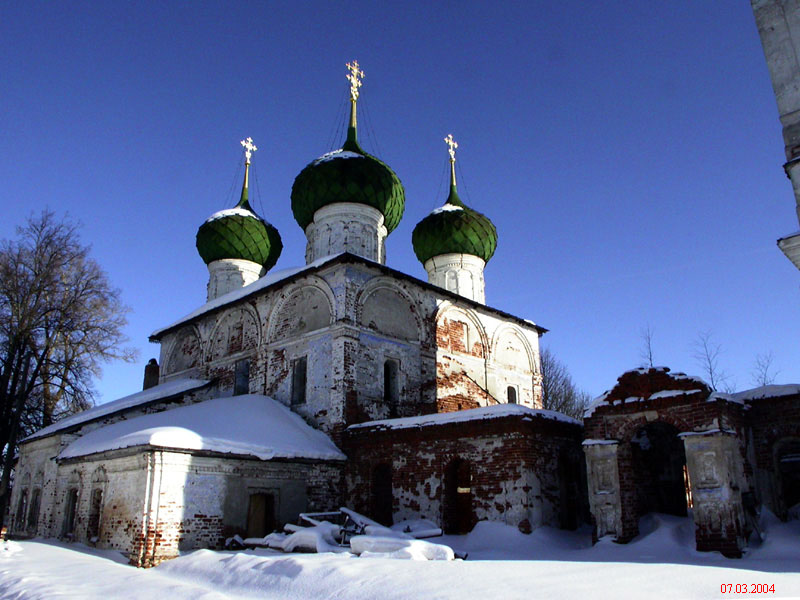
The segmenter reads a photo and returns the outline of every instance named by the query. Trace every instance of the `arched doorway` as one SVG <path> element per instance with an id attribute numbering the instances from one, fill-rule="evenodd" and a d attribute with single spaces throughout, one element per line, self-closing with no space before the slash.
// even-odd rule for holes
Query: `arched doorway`
<path id="1" fill-rule="evenodd" d="M 375 466 L 372 475 L 371 498 L 371 514 L 374 520 L 383 525 L 388 526 L 393 525 L 393 503 L 392 480 L 391 465 L 384 463 Z"/>
<path id="2" fill-rule="evenodd" d="M 470 462 L 460 458 L 456 458 L 449 463 L 445 470 L 443 524 L 444 533 L 463 534 L 471 531 L 473 524 L 471 477 Z"/>
<path id="3" fill-rule="evenodd" d="M 559 524 L 562 529 L 575 530 L 581 521 L 581 498 L 582 494 L 581 478 L 582 456 L 570 448 L 561 448 L 558 461 L 560 497 L 559 510 Z"/>
<path id="4" fill-rule="evenodd" d="M 673 426 L 666 423 L 656 421 L 639 428 L 630 442 L 635 485 L 637 494 L 639 516 L 651 512 L 657 512 L 686 517 L 691 492 L 686 474 L 686 459 L 684 445 L 678 435 L 679 431 Z"/>
<path id="5" fill-rule="evenodd" d="M 779 504 L 782 508 L 782 513 L 788 516 L 788 510 L 800 503 L 800 440 L 796 439 L 782 441 L 777 447 L 776 454 L 777 465 L 781 496 Z"/>

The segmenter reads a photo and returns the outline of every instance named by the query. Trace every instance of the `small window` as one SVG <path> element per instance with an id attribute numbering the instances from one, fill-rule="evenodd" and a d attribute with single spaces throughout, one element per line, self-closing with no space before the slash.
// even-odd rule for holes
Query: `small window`
<path id="1" fill-rule="evenodd" d="M 517 404 L 517 389 L 513 386 L 507 386 L 507 402 L 510 404 Z"/>
<path id="2" fill-rule="evenodd" d="M 292 405 L 304 404 L 306 400 L 307 372 L 307 357 L 302 357 L 297 359 L 293 362 L 291 400 Z"/>
<path id="3" fill-rule="evenodd" d="M 250 374 L 250 359 L 243 359 L 236 362 L 235 367 L 234 395 L 247 394 L 249 393 Z"/>
<path id="4" fill-rule="evenodd" d="M 390 359 L 385 361 L 384 366 L 384 402 L 388 405 L 390 418 L 398 417 L 397 408 L 399 400 L 399 388 L 398 379 L 399 363 L 395 360 Z"/>

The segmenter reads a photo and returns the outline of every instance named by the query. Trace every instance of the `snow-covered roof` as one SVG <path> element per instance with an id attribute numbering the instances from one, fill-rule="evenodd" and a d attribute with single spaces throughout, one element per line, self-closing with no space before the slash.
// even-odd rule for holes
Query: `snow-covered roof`
<path id="1" fill-rule="evenodd" d="M 603 406 L 618 404 L 627 404 L 637 402 L 641 402 L 666 398 L 670 398 L 695 394 L 704 392 L 704 389 L 690 389 L 686 390 L 663 390 L 652 394 L 646 398 L 638 396 L 633 396 L 622 399 L 608 399 L 612 391 L 607 391 L 592 401 L 586 408 L 584 412 L 584 418 L 590 418 L 596 409 Z M 708 400 L 717 399 L 713 394 Z"/>
<path id="2" fill-rule="evenodd" d="M 210 301 L 169 325 L 156 330 L 150 336 L 151 340 L 166 331 L 215 309 L 229 304 L 260 290 L 308 270 L 315 269 L 339 256 L 338 254 L 322 257 L 307 265 L 300 267 L 293 267 L 272 272 L 243 287 L 220 296 Z"/>
<path id="3" fill-rule="evenodd" d="M 729 395 L 734 399 L 743 402 L 755 400 L 800 394 L 800 384 L 791 384 L 777 385 L 773 384 L 759 387 Z"/>
<path id="4" fill-rule="evenodd" d="M 186 378 L 170 380 L 147 389 L 92 408 L 88 410 L 72 415 L 38 431 L 22 441 L 26 441 L 44 437 L 65 429 L 124 410 L 155 401 L 179 395 L 206 385 L 210 382 L 206 380 L 190 379 Z"/>
<path id="5" fill-rule="evenodd" d="M 201 450 L 255 457 L 265 460 L 276 458 L 294 458 L 326 460 L 345 460 L 345 456 L 324 433 L 311 427 L 299 416 L 282 404 L 266 396 L 249 394 L 204 401 L 114 423 L 88 433 L 74 441 L 61 451 L 60 458 L 70 458 L 111 450 L 145 445 L 180 450 Z"/>
<path id="6" fill-rule="evenodd" d="M 349 426 L 348 429 L 355 429 L 372 427 L 382 429 L 398 429 L 433 426 L 445 424 L 479 420 L 486 420 L 518 415 L 529 418 L 536 417 L 555 420 L 580 425 L 579 421 L 556 411 L 540 409 L 533 409 L 517 404 L 502 404 L 445 413 L 441 413 L 412 417 L 371 421 Z"/>

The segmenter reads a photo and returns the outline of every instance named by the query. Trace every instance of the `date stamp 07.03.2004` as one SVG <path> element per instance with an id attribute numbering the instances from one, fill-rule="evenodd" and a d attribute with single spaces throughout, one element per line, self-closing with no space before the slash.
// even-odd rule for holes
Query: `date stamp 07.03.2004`
<path id="1" fill-rule="evenodd" d="M 775 584 L 737 583 L 722 583 L 720 586 L 720 592 L 723 594 L 749 595 L 766 594 L 775 594 Z"/>

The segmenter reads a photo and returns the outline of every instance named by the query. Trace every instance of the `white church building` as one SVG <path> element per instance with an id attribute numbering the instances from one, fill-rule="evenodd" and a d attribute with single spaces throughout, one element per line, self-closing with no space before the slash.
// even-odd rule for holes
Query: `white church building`
<path id="1" fill-rule="evenodd" d="M 11 503 L 12 535 L 60 537 L 127 552 L 133 565 L 150 566 L 190 548 L 220 548 L 231 535 L 262 536 L 296 519 L 300 512 L 332 510 L 347 504 L 384 522 L 425 517 L 454 532 L 467 531 L 480 519 L 502 520 L 525 531 L 543 524 L 574 527 L 583 511 L 581 423 L 541 408 L 540 338 L 545 328 L 485 304 L 483 270 L 496 248 L 497 232 L 489 219 L 460 201 L 455 175 L 456 142 L 448 135 L 452 182 L 447 202 L 416 225 L 411 242 L 429 277 L 426 282 L 386 266 L 385 240 L 403 218 L 405 199 L 402 183 L 387 165 L 364 151 L 358 143 L 356 110 L 362 73 L 355 62 L 348 65 L 352 111 L 344 146 L 312 161 L 298 174 L 291 192 L 291 211 L 308 238 L 304 267 L 271 272 L 283 248 L 278 231 L 253 211 L 249 203 L 249 167 L 256 145 L 244 139 L 245 174 L 239 204 L 211 215 L 197 230 L 197 250 L 210 271 L 205 305 L 151 334 L 161 348 L 159 361 L 147 365 L 144 390 L 66 418 L 22 441 Z"/>

